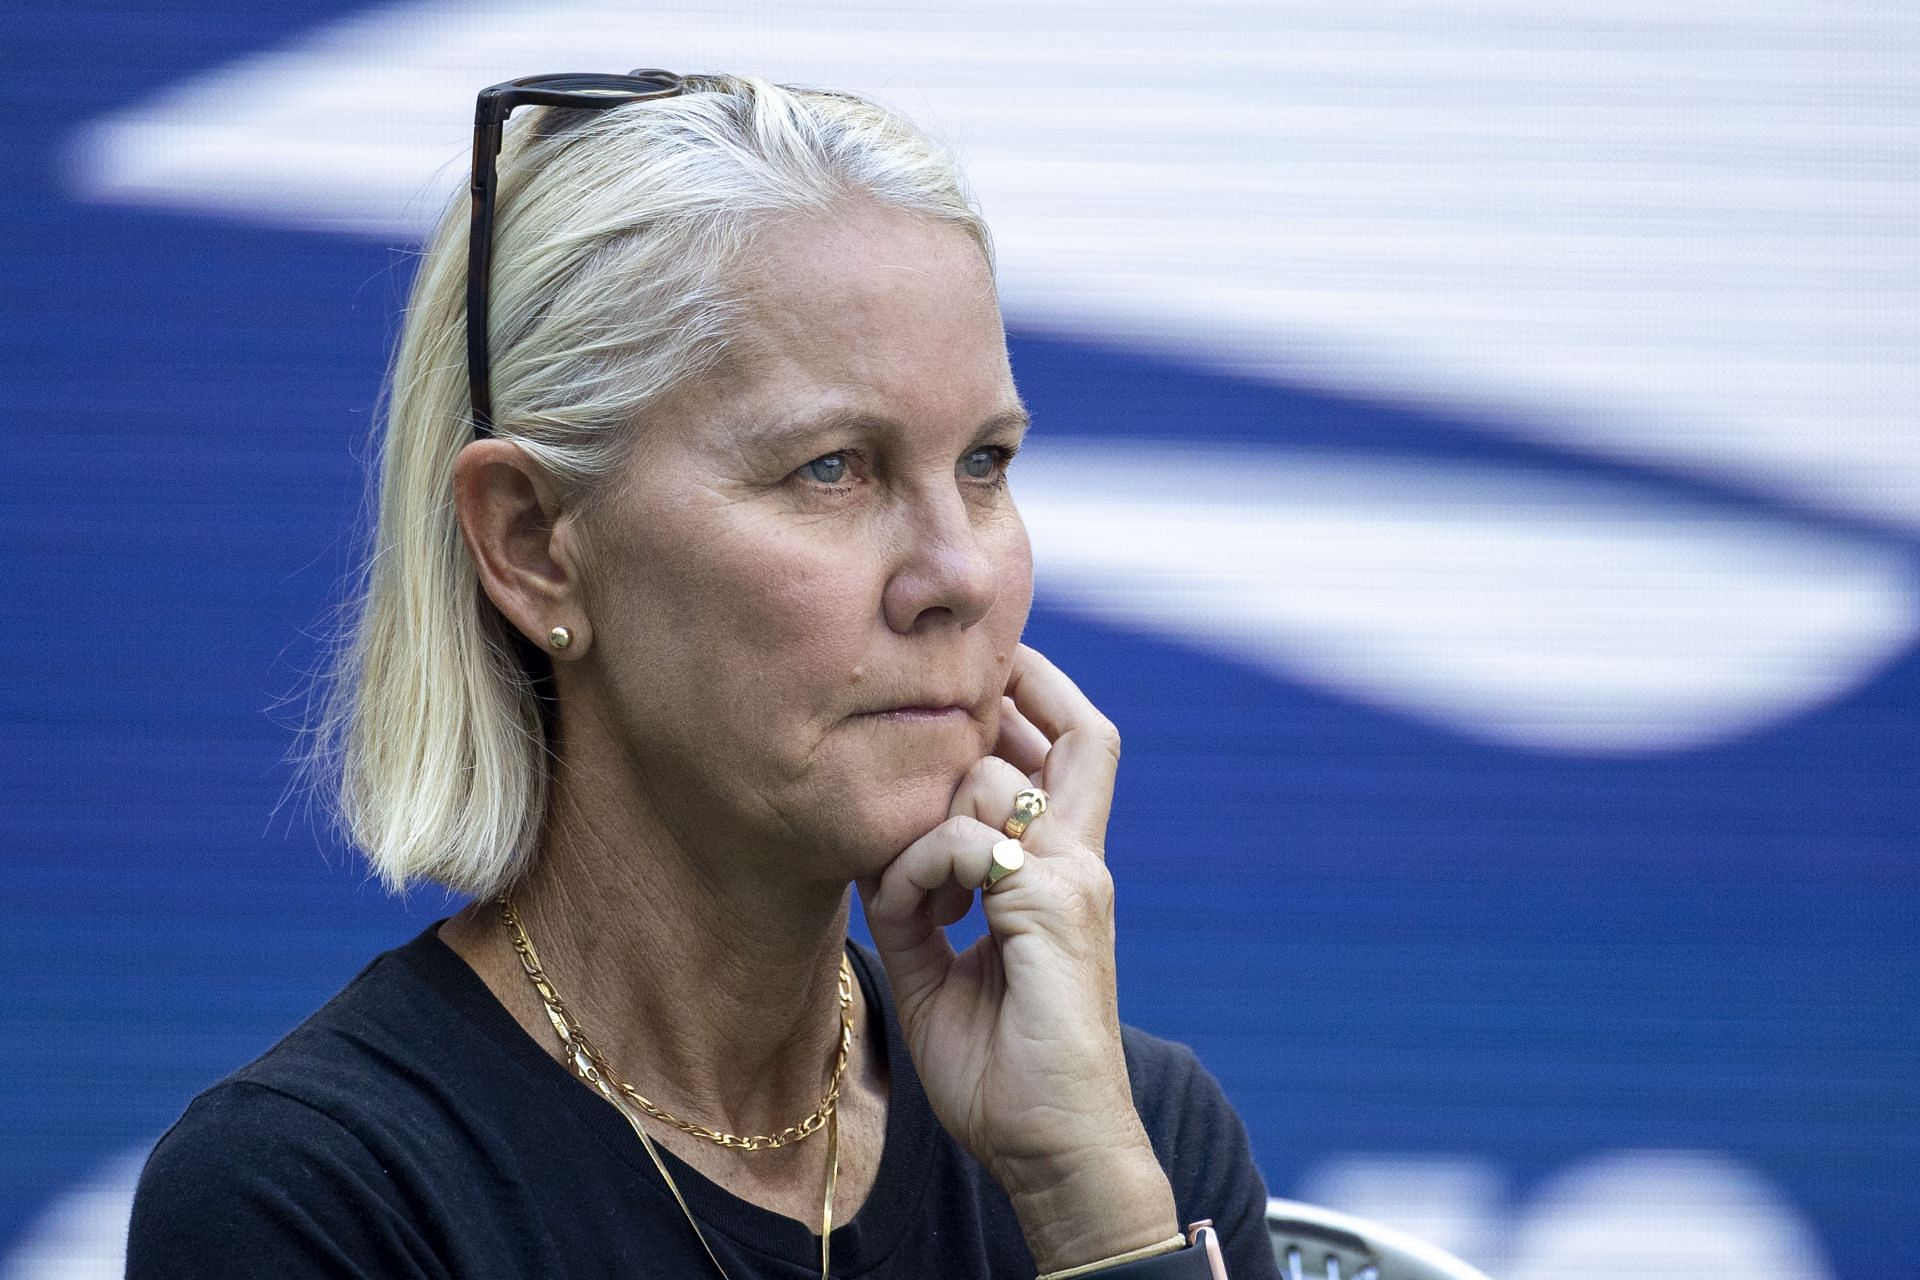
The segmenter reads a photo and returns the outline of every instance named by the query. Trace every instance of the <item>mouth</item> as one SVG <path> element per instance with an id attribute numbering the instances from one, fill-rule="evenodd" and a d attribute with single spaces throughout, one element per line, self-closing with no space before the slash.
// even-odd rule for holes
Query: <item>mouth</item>
<path id="1" fill-rule="evenodd" d="M 854 719 L 907 724 L 935 724 L 966 719 L 969 713 L 967 706 L 957 703 L 936 704 L 910 704 L 878 709 L 857 714 Z"/>

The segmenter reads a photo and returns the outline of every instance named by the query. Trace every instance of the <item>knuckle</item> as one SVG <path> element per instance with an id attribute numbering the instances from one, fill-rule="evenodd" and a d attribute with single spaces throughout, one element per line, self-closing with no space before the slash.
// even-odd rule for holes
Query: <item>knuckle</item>
<path id="1" fill-rule="evenodd" d="M 968 785 L 980 785 L 990 783 L 994 772 L 993 766 L 999 762 L 995 757 L 987 756 L 974 761 L 968 768 L 964 777 L 964 783 Z"/>
<path id="2" fill-rule="evenodd" d="M 974 762 L 968 769 L 965 780 L 967 785 L 984 798 L 995 795 L 1008 781 L 1024 778 L 1012 764 L 997 756 L 989 755 Z"/>
<path id="3" fill-rule="evenodd" d="M 943 821 L 937 831 L 942 841 L 950 845 L 963 842 L 977 835 L 977 830 L 981 824 L 969 814 L 959 813 L 951 816 Z"/>

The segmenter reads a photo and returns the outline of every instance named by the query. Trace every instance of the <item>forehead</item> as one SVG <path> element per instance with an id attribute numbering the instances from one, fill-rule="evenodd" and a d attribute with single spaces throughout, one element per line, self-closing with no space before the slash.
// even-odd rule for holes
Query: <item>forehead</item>
<path id="1" fill-rule="evenodd" d="M 740 285 L 762 322 L 773 323 L 805 301 L 828 298 L 870 306 L 911 303 L 929 281 L 966 291 L 969 300 L 998 309 L 984 250 L 971 234 L 959 227 L 864 200 L 851 200 L 823 213 L 785 216 L 768 222 L 757 231 L 740 269 Z"/>
<path id="2" fill-rule="evenodd" d="M 764 229 L 755 241 L 740 281 L 746 314 L 718 391 L 738 411 L 739 425 L 748 430 L 819 413 L 935 424 L 952 419 L 978 421 L 1018 409 L 997 300 L 983 250 L 971 236 L 956 227 L 869 205 L 857 205 L 834 216 L 788 219 Z"/>

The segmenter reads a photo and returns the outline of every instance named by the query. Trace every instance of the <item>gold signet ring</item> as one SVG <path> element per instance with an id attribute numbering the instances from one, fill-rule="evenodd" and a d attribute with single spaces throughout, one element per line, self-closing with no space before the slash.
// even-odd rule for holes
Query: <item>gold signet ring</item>
<path id="1" fill-rule="evenodd" d="M 1021 869 L 1026 859 L 1026 851 L 1017 839 L 1006 839 L 996 843 L 991 850 L 991 863 L 985 880 L 981 886 L 983 890 L 991 890 L 1001 881 Z"/>
<path id="2" fill-rule="evenodd" d="M 1005 834 L 1016 839 L 1021 838 L 1034 820 L 1047 811 L 1050 801 L 1045 791 L 1035 786 L 1017 792 L 1013 802 L 1013 812 L 1002 828 Z"/>

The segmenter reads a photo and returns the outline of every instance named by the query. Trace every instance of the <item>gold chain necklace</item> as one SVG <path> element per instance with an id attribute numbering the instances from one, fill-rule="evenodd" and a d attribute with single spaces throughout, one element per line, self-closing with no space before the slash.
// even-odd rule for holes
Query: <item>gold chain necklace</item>
<path id="1" fill-rule="evenodd" d="M 519 918 L 508 893 L 497 898 L 501 917 L 526 976 L 534 987 L 576 1073 L 619 1110 L 628 1121 L 669 1188 L 722 1280 L 728 1278 L 653 1142 L 627 1104 L 628 1100 L 649 1116 L 689 1134 L 731 1149 L 753 1151 L 774 1149 L 801 1141 L 824 1126 L 828 1136 L 828 1175 L 823 1199 L 821 1238 L 821 1277 L 828 1280 L 834 1197 L 838 1171 L 838 1135 L 837 1104 L 852 1045 L 852 972 L 845 954 L 841 957 L 838 982 L 841 1030 L 836 1062 L 827 1092 L 816 1110 L 797 1124 L 766 1135 L 739 1136 L 681 1119 L 653 1104 L 619 1076 L 585 1034 L 546 975 L 530 937 Z"/>

